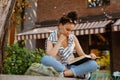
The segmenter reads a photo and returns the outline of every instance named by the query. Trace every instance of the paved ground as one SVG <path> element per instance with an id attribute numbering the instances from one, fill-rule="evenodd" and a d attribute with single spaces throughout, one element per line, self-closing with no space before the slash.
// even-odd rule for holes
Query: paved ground
<path id="1" fill-rule="evenodd" d="M 70 78 L 61 78 L 51 77 L 37 76 L 31 76 L 17 75 L 0 75 L 0 80 L 76 80 L 78 79 Z"/>

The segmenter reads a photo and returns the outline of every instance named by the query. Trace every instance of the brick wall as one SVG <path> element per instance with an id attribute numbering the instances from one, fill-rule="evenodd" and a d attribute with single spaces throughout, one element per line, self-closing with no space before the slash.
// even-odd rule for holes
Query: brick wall
<path id="1" fill-rule="evenodd" d="M 96 7 L 92 8 L 88 8 L 87 4 L 87 0 L 38 0 L 37 15 L 38 16 L 37 19 L 38 22 L 49 20 L 52 20 L 59 19 L 61 16 L 62 15 L 68 12 L 73 10 L 78 12 L 78 16 L 81 17 L 92 15 L 98 15 L 103 14 L 102 8 L 109 13 L 113 13 L 120 12 L 120 7 L 119 9 L 120 5 L 119 0 L 110 0 L 110 5 L 108 6 Z"/>

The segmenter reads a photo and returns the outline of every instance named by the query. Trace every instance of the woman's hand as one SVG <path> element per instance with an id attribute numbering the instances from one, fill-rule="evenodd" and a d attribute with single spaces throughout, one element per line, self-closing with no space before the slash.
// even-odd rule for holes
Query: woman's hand
<path id="1" fill-rule="evenodd" d="M 65 35 L 61 34 L 60 34 L 58 42 L 62 43 L 66 38 L 67 40 L 67 37 Z"/>
<path id="2" fill-rule="evenodd" d="M 93 53 L 90 54 L 90 55 L 92 59 L 96 59 L 98 57 Z"/>
<path id="3" fill-rule="evenodd" d="M 68 34 L 64 26 L 59 26 L 60 34 L 62 34 L 66 36 L 68 35 Z"/>

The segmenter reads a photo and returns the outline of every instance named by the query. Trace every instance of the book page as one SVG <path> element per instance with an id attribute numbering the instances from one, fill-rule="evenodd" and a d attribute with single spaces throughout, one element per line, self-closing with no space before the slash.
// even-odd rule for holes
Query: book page
<path id="1" fill-rule="evenodd" d="M 90 59 L 91 59 L 91 56 L 87 55 L 84 55 L 73 59 L 67 62 L 70 64 L 78 61 L 86 58 L 87 60 L 87 58 Z"/>

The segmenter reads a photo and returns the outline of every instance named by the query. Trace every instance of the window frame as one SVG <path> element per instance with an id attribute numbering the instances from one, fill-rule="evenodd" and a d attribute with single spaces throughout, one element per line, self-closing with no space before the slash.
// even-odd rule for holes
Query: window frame
<path id="1" fill-rule="evenodd" d="M 90 8 L 98 7 L 110 5 L 110 0 L 87 0 L 87 7 Z M 93 3 L 90 3 L 90 1 L 93 1 Z M 98 4 L 97 1 L 100 1 Z M 102 3 L 102 1 L 103 1 L 103 2 Z M 105 1 L 106 1 L 106 2 L 105 3 Z"/>

